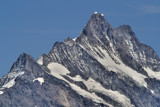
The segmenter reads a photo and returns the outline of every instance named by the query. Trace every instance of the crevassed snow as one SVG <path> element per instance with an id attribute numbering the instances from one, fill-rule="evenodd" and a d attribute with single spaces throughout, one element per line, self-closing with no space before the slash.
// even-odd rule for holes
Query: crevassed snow
<path id="1" fill-rule="evenodd" d="M 97 55 L 94 54 L 96 53 L 95 51 L 93 55 L 92 51 L 87 50 L 84 46 L 81 45 L 82 48 L 84 49 L 91 55 L 101 63 L 107 70 L 115 72 L 120 74 L 123 75 L 131 77 L 133 80 L 141 86 L 147 87 L 147 83 L 145 82 L 145 78 L 147 78 L 147 77 L 141 74 L 129 67 L 124 64 L 123 63 L 118 57 L 119 56 L 114 55 L 114 52 L 112 55 L 113 58 L 121 64 L 116 64 L 113 60 L 109 55 L 106 50 L 105 50 L 100 47 L 95 48 L 91 46 L 88 43 L 88 48 L 89 46 L 92 50 L 96 50 L 98 52 L 99 49 L 105 56 L 104 58 L 101 58 Z"/>
<path id="2" fill-rule="evenodd" d="M 101 93 L 112 98 L 113 99 L 114 99 L 119 102 L 124 106 L 122 107 L 134 107 L 134 105 L 132 105 L 130 99 L 123 95 L 117 91 L 109 90 L 104 88 L 100 83 L 96 81 L 91 78 L 90 77 L 87 81 L 83 79 L 82 79 L 80 75 L 75 76 L 77 77 L 73 77 L 67 76 L 70 78 L 75 81 L 82 81 L 88 89 L 88 90 Z"/>
<path id="3" fill-rule="evenodd" d="M 23 75 L 25 73 L 23 72 L 12 72 L 7 75 L 9 77 L 7 78 L 12 78 L 12 79 L 1 87 L 5 88 L 9 88 L 13 86 L 14 86 L 15 82 L 15 79 L 19 76 Z"/>
<path id="4" fill-rule="evenodd" d="M 39 65 L 43 65 L 43 58 L 44 57 L 40 56 L 37 61 L 37 62 Z"/>
<path id="5" fill-rule="evenodd" d="M 53 63 L 48 64 L 48 69 L 50 69 L 51 73 L 50 74 L 55 77 L 59 79 L 63 80 L 69 84 L 72 88 L 74 90 L 79 94 L 87 98 L 91 99 L 96 102 L 98 103 L 102 103 L 109 106 L 109 107 L 113 107 L 113 106 L 107 103 L 102 99 L 93 93 L 87 92 L 86 90 L 82 89 L 78 86 L 69 82 L 69 81 L 65 79 L 62 75 L 68 75 L 66 74 L 70 73 L 67 68 L 66 68 L 62 65 L 61 64 L 52 62 Z"/>
<path id="6" fill-rule="evenodd" d="M 40 82 L 41 86 L 43 82 L 44 84 L 44 79 L 41 77 L 39 77 L 33 80 L 34 83 L 36 80 Z"/>
<path id="7" fill-rule="evenodd" d="M 149 68 L 147 67 L 143 67 L 143 69 L 147 72 L 149 77 L 158 79 L 159 81 L 160 79 L 160 72 L 155 72 Z"/>
<path id="8" fill-rule="evenodd" d="M 3 91 L 0 91 L 0 95 L 4 93 Z"/>

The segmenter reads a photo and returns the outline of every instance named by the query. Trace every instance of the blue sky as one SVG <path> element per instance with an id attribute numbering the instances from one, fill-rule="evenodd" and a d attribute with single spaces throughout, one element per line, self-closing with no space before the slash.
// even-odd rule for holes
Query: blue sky
<path id="1" fill-rule="evenodd" d="M 7 73 L 10 69 L 12 65 L 17 59 L 19 55 L 23 52 L 33 56 L 36 60 L 42 53 L 48 53 L 56 41 L 62 41 L 69 36 L 72 38 L 77 37 L 82 30 L 84 26 L 87 22 L 92 14 L 96 11 L 100 13 L 103 13 L 107 20 L 113 27 L 117 27 L 121 25 L 127 24 L 131 26 L 133 30 L 136 34 L 138 39 L 142 42 L 154 48 L 158 55 L 160 56 L 160 21 L 160 0 L 78 0 L 18 0 L 0 0 L 0 60 L 1 58 L 0 65 L 0 77 Z"/>

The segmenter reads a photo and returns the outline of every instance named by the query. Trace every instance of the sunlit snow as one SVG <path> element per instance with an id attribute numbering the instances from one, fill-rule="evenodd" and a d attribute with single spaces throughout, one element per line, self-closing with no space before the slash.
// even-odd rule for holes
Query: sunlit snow
<path id="1" fill-rule="evenodd" d="M 15 79 L 19 76 L 23 75 L 25 73 L 23 72 L 12 72 L 8 74 L 8 78 L 13 78 L 8 82 L 6 83 L 1 87 L 5 88 L 9 88 L 15 85 Z"/>
<path id="2" fill-rule="evenodd" d="M 160 72 L 155 72 L 149 68 L 147 67 L 143 67 L 143 69 L 147 72 L 149 77 L 158 79 L 159 81 L 160 79 Z"/>
<path id="3" fill-rule="evenodd" d="M 40 56 L 37 61 L 37 62 L 39 65 L 43 65 L 43 58 L 44 57 Z"/>
<path id="4" fill-rule="evenodd" d="M 77 77 L 71 77 L 69 76 L 72 80 L 77 81 L 82 81 L 88 89 L 89 90 L 94 92 L 98 92 L 110 97 L 113 99 L 114 99 L 119 102 L 122 103 L 123 107 L 134 107 L 131 103 L 130 99 L 125 96 L 122 94 L 121 94 L 117 91 L 109 90 L 104 88 L 100 83 L 96 81 L 91 78 L 90 77 L 87 81 L 83 79 L 82 79 L 80 75 L 75 76 Z"/>
<path id="5" fill-rule="evenodd" d="M 52 75 L 55 77 L 65 81 L 71 86 L 73 90 L 74 90 L 79 94 L 87 98 L 91 99 L 96 102 L 98 103 L 102 103 L 109 106 L 109 107 L 113 107 L 113 106 L 105 102 L 104 100 L 93 93 L 88 92 L 85 90 L 76 85 L 71 83 L 62 76 L 63 75 L 68 75 L 66 74 L 70 73 L 67 68 L 66 68 L 62 65 L 61 64 L 52 62 L 53 63 L 48 64 L 48 70 L 49 68 L 51 72 L 51 76 Z"/>
<path id="6" fill-rule="evenodd" d="M 94 14 L 97 14 L 99 12 L 94 12 Z"/>
<path id="7" fill-rule="evenodd" d="M 4 93 L 3 91 L 0 91 L 0 95 Z"/>
<path id="8" fill-rule="evenodd" d="M 77 38 L 74 38 L 73 41 L 76 41 Z"/>
<path id="9" fill-rule="evenodd" d="M 154 94 L 154 92 L 155 91 L 151 90 L 151 93 Z"/>
<path id="10" fill-rule="evenodd" d="M 131 77 L 135 82 L 142 86 L 147 87 L 147 82 L 146 84 L 145 78 L 147 78 L 147 77 L 143 75 L 132 69 L 124 64 L 123 63 L 119 58 L 118 56 L 114 55 L 114 53 L 113 53 L 109 55 L 106 50 L 102 49 L 99 45 L 99 47 L 95 47 L 91 46 L 90 45 L 86 40 L 87 47 L 86 49 L 86 44 L 84 47 L 82 44 L 80 46 L 84 49 L 91 55 L 101 63 L 107 70 L 115 72 L 120 74 L 123 75 Z M 103 58 L 100 58 L 99 55 L 96 55 L 98 54 L 96 53 L 100 51 L 99 50 L 102 52 L 100 53 L 99 53 L 101 56 L 101 53 L 106 57 Z M 119 64 L 115 63 L 115 61 L 110 57 L 112 56 L 117 62 L 121 63 Z M 89 47 L 90 49 L 89 51 L 87 48 Z M 93 50 L 96 50 L 97 52 L 96 52 Z M 114 50 L 113 48 L 112 50 Z"/>
<path id="11" fill-rule="evenodd" d="M 41 86 L 43 82 L 44 84 L 44 79 L 41 77 L 39 77 L 33 80 L 34 83 L 36 80 L 40 82 Z"/>

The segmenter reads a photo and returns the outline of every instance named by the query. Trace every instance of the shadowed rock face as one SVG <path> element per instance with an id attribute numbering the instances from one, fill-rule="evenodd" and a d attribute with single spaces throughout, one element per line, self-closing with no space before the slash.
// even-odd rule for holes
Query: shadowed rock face
<path id="1" fill-rule="evenodd" d="M 10 106 L 17 107 L 31 107 L 35 106 L 42 107 L 68 107 L 76 107 L 76 106 L 80 107 L 89 106 L 91 107 L 96 105 L 92 100 L 84 98 L 71 89 L 71 88 L 67 83 L 52 76 L 45 72 L 40 65 L 35 62 L 32 57 L 26 54 L 22 54 L 15 63 L 10 72 L 0 80 L 3 81 L 7 82 L 11 80 L 9 76 L 8 75 L 12 73 L 15 72 L 20 72 L 24 71 L 25 72 L 23 75 L 17 76 L 15 80 L 15 84 L 10 88 L 7 88 L 3 89 L 4 93 L 5 94 L 0 95 L 0 106 L 3 107 L 12 107 Z M 34 81 L 35 78 L 42 78 L 44 79 L 44 83 L 40 84 L 38 81 Z M 96 104 L 98 105 L 100 105 L 100 104 Z"/>
<path id="2" fill-rule="evenodd" d="M 56 42 L 51 50 L 48 54 L 44 54 L 36 61 L 30 56 L 24 53 L 20 55 L 20 56 L 17 60 L 13 65 L 9 73 L 0 79 L 0 106 L 3 107 L 29 107 L 74 107 L 106 107 L 110 106 L 117 107 L 158 107 L 160 104 L 160 92 L 159 88 L 160 84 L 160 79 L 158 75 L 159 71 L 159 58 L 156 54 L 152 48 L 144 44 L 140 43 L 135 34 L 132 30 L 130 26 L 126 25 L 121 26 L 117 28 L 113 28 L 106 20 L 103 14 L 98 13 L 94 13 L 91 17 L 87 24 L 84 28 L 81 33 L 77 38 L 73 40 L 69 37 L 63 42 Z"/>
<path id="3" fill-rule="evenodd" d="M 132 30 L 130 26 L 127 25 L 121 26 L 114 30 L 114 37 L 116 42 L 113 43 L 115 44 L 117 49 L 122 50 L 123 50 L 123 54 L 127 54 L 128 55 L 134 59 L 136 61 L 142 66 L 144 66 L 149 67 L 155 71 L 158 71 L 159 69 L 158 67 L 160 62 L 159 58 L 152 48 L 144 44 L 139 42 L 139 41 L 136 37 L 134 32 Z"/>

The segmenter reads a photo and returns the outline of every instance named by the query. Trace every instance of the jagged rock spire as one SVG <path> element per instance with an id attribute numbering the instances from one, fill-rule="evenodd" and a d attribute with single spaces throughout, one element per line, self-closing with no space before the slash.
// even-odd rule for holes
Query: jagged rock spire
<path id="1" fill-rule="evenodd" d="M 107 21 L 104 16 L 104 15 L 97 12 L 95 12 L 91 17 L 87 24 L 83 30 L 82 33 L 87 36 L 91 36 L 95 35 L 99 36 L 106 35 L 103 33 L 107 33 L 107 29 L 110 28 L 111 28 L 111 26 Z"/>
<path id="2" fill-rule="evenodd" d="M 20 54 L 20 55 L 17 60 L 13 65 L 11 68 L 11 71 L 9 72 L 12 72 L 12 68 L 13 69 L 17 67 L 21 67 L 22 68 L 26 67 L 27 63 L 30 62 L 34 62 L 34 61 L 33 57 L 25 53 L 24 53 Z M 23 65 L 23 66 L 22 67 L 22 65 Z"/>

